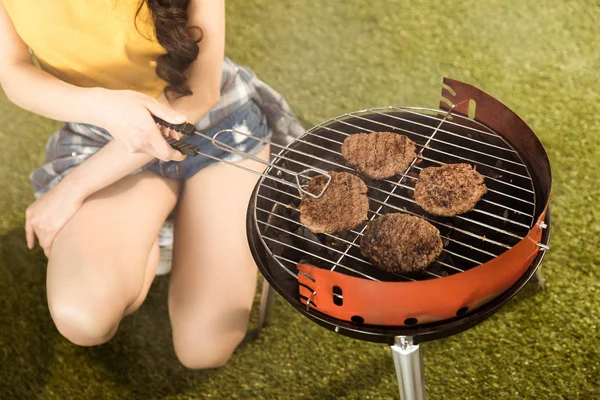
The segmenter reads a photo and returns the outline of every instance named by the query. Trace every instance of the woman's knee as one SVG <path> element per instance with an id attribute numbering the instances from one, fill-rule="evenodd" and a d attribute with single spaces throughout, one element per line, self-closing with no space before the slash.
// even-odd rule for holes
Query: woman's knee
<path id="1" fill-rule="evenodd" d="M 122 295 L 108 285 L 97 286 L 90 288 L 83 285 L 79 287 L 64 287 L 48 291 L 48 303 L 51 316 L 59 332 L 67 339 L 76 345 L 85 346 L 91 346 L 103 344 L 110 340 L 116 331 L 124 312 L 125 304 Z"/>
<path id="2" fill-rule="evenodd" d="M 232 330 L 219 330 L 214 328 L 216 324 L 212 324 L 208 321 L 204 321 L 201 328 L 195 327 L 191 327 L 187 324 L 173 325 L 173 337 L 174 349 L 178 359 L 186 367 L 192 369 L 210 369 L 219 368 L 225 365 L 230 359 L 236 349 L 245 337 L 247 330 L 247 318 L 243 318 L 243 320 L 238 322 L 236 328 Z"/>
<path id="3" fill-rule="evenodd" d="M 196 370 L 221 368 L 227 364 L 233 353 L 236 347 L 226 348 L 217 348 L 209 344 L 188 346 L 181 344 L 175 344 L 175 350 L 177 357 L 181 364 L 187 368 Z"/>
<path id="4" fill-rule="evenodd" d="M 174 338 L 174 347 L 176 355 L 181 364 L 187 368 L 196 370 L 207 369 L 213 369 L 225 366 L 232 356 L 240 341 L 236 343 L 219 343 L 203 340 L 203 342 L 193 342 L 180 338 Z"/>

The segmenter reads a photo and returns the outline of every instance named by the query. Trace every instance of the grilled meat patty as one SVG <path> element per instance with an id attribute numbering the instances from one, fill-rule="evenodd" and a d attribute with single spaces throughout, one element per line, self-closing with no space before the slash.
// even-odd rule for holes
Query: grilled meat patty
<path id="1" fill-rule="evenodd" d="M 380 269 L 390 272 L 413 272 L 425 269 L 431 263 L 441 254 L 443 246 L 439 230 L 430 223 L 419 217 L 397 213 L 383 215 L 369 222 L 361 240 L 361 253 Z"/>
<path id="2" fill-rule="evenodd" d="M 367 213 L 369 209 L 369 201 L 367 197 L 367 186 L 359 177 L 346 172 L 336 172 L 330 171 L 331 180 L 322 196 L 316 199 L 304 193 L 300 207 L 300 222 L 305 225 L 314 233 L 333 233 L 354 228 L 367 219 Z M 311 179 L 308 186 L 307 191 L 316 195 L 320 193 L 327 181 L 326 176 L 320 175 Z"/>
<path id="3" fill-rule="evenodd" d="M 431 214 L 441 216 L 452 216 L 465 213 L 474 208 L 476 204 L 487 191 L 483 176 L 477 172 L 470 164 L 463 163 L 461 164 L 447 164 L 440 167 L 432 167 L 424 168 L 420 173 L 415 188 L 415 201 L 422 209 Z"/>
<path id="4" fill-rule="evenodd" d="M 342 146 L 342 153 L 347 162 L 359 172 L 372 179 L 384 179 L 405 171 L 416 156 L 415 149 L 415 143 L 407 137 L 400 134 L 389 132 L 376 132 L 374 133 L 366 133 L 352 134 L 345 139 Z"/>

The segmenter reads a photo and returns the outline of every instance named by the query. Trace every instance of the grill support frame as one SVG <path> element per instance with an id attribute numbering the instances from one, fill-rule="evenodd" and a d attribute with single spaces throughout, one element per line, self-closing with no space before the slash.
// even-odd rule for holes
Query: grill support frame
<path id="1" fill-rule="evenodd" d="M 520 118 L 500 102 L 476 88 L 445 77 L 442 96 L 450 101 L 440 103 L 440 110 L 451 111 L 449 104 L 457 105 L 458 114 L 468 115 L 467 102 L 476 101 L 478 120 L 506 137 L 513 147 L 516 143 L 517 154 L 522 154 L 535 174 L 528 179 L 538 184 L 534 189 L 533 207 L 541 207 L 535 214 L 536 237 L 529 238 L 538 248 L 524 263 L 510 286 L 504 287 L 498 295 L 466 314 L 460 314 L 456 317 L 413 326 L 403 325 L 363 325 L 336 318 L 326 313 L 313 312 L 312 304 L 297 299 L 297 287 L 290 283 L 290 276 L 277 266 L 276 256 L 266 251 L 257 222 L 256 210 L 258 203 L 259 184 L 255 188 L 248 206 L 247 221 L 247 234 L 251 252 L 260 271 L 265 278 L 259 316 L 259 331 L 267 322 L 272 300 L 272 294 L 276 291 L 298 311 L 309 319 L 325 328 L 352 338 L 389 345 L 395 367 L 401 400 L 425 400 L 424 365 L 421 343 L 451 336 L 476 326 L 492 316 L 509 301 L 535 276 L 541 289 L 543 289 L 543 280 L 537 272 L 547 249 L 550 237 L 550 208 L 548 204 L 551 182 L 551 175 L 549 161 L 540 141 Z M 314 291 L 306 299 L 320 301 Z M 515 264 L 513 260 L 506 263 L 507 267 Z M 326 125 L 329 121 L 314 128 Z M 296 277 L 296 286 L 300 280 Z"/>
<path id="2" fill-rule="evenodd" d="M 506 137 L 513 147 L 517 141 L 516 150 L 527 160 L 528 170 L 532 167 L 533 175 L 528 179 L 538 184 L 534 189 L 533 207 L 542 207 L 531 216 L 536 222 L 532 224 L 536 229 L 535 237 L 528 237 L 538 248 L 523 264 L 511 284 L 495 297 L 466 314 L 414 326 L 402 325 L 363 325 L 340 319 L 326 313 L 315 312 L 310 301 L 319 300 L 314 292 L 303 302 L 297 298 L 298 290 L 291 287 L 289 272 L 278 266 L 277 256 L 266 251 L 266 244 L 261 238 L 261 232 L 258 226 L 256 211 L 259 206 L 258 201 L 260 185 L 255 187 L 248 206 L 247 219 L 247 236 L 252 255 L 260 271 L 265 278 L 260 305 L 258 333 L 268 322 L 273 299 L 273 293 L 277 292 L 298 311 L 309 319 L 325 328 L 352 338 L 389 345 L 396 372 L 399 392 L 401 400 L 425 400 L 424 363 L 421 343 L 452 336 L 476 326 L 492 316 L 506 303 L 512 299 L 534 276 L 541 290 L 544 282 L 539 273 L 539 267 L 547 250 L 550 237 L 550 208 L 548 204 L 551 182 L 551 175 L 549 161 L 541 143 L 525 123 L 514 113 L 495 99 L 470 85 L 445 78 L 442 96 L 449 100 L 449 104 L 456 104 L 459 114 L 467 115 L 467 103 L 469 99 L 476 101 L 478 120 Z M 440 110 L 450 112 L 452 108 L 442 100 Z M 510 261 L 505 265 L 514 267 L 514 262 Z M 411 177 L 403 173 L 403 179 Z M 301 281 L 296 277 L 296 285 Z M 271 154 L 277 158 L 280 154 Z M 326 122 L 312 129 L 323 126 Z"/>

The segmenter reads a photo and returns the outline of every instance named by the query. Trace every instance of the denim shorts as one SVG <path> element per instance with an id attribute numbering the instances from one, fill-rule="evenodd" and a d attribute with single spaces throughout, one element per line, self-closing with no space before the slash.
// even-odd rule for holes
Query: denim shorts
<path id="1" fill-rule="evenodd" d="M 217 159 L 202 155 L 188 156 L 184 161 L 178 162 L 174 161 L 164 162 L 156 159 L 132 173 L 149 170 L 161 176 L 181 180 L 187 180 L 205 167 L 223 161 L 238 162 L 246 157 L 238 152 L 252 155 L 258 154 L 265 146 L 265 142 L 257 139 L 270 140 L 272 135 L 265 116 L 257 104 L 252 99 L 234 110 L 231 114 L 201 132 L 212 139 L 219 131 L 233 130 L 244 134 L 227 131 L 219 134 L 216 140 L 221 147 L 233 147 L 237 152 L 227 151 L 213 145 L 212 140 L 198 135 L 191 137 L 184 136 L 181 140 L 197 145 L 201 153 L 209 155 Z M 49 138 L 46 147 L 46 163 L 30 173 L 30 179 L 35 191 L 36 198 L 38 198 L 57 184 L 75 167 L 87 159 L 113 138 L 106 130 L 89 124 L 67 123 Z"/>

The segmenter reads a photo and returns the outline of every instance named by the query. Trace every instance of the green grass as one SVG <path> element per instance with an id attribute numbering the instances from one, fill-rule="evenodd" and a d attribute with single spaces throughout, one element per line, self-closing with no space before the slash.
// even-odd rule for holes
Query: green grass
<path id="1" fill-rule="evenodd" d="M 474 84 L 508 105 L 532 127 L 547 150 L 553 169 L 551 248 L 542 266 L 549 285 L 544 293 L 531 284 L 496 315 L 474 329 L 450 338 L 424 345 L 426 383 L 429 399 L 600 399 L 600 209 L 596 203 L 600 197 L 600 125 L 598 75 L 600 68 L 600 8 L 596 2 L 543 0 L 537 2 L 512 0 L 435 2 L 388 0 L 277 0 L 229 0 L 228 5 L 228 56 L 253 68 L 259 76 L 285 95 L 301 119 L 311 125 L 339 114 L 371 106 L 398 105 L 438 106 L 442 77 L 446 76 Z M 125 320 L 115 339 L 99 348 L 79 348 L 62 339 L 51 322 L 45 300 L 45 262 L 40 250 L 27 251 L 23 238 L 23 210 L 33 200 L 27 174 L 43 160 L 44 141 L 59 125 L 19 110 L 0 95 L 0 359 L 0 399 L 8 399 L 310 399 L 398 399 L 391 356 L 388 347 L 351 340 L 318 327 L 278 298 L 271 324 L 257 340 L 248 340 L 223 370 L 191 372 L 178 365 L 171 346 L 166 304 L 167 278 L 157 278 L 142 309 Z"/>

